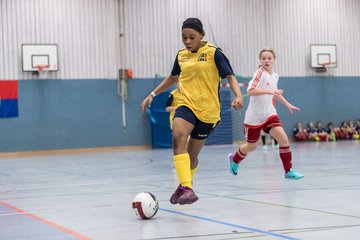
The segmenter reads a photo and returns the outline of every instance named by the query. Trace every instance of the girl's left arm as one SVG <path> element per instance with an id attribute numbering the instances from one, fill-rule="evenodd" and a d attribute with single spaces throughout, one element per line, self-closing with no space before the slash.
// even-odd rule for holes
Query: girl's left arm
<path id="1" fill-rule="evenodd" d="M 293 109 L 294 110 L 300 111 L 300 108 L 293 105 L 287 101 L 283 95 L 274 95 L 275 98 L 287 107 L 290 112 L 293 113 Z"/>

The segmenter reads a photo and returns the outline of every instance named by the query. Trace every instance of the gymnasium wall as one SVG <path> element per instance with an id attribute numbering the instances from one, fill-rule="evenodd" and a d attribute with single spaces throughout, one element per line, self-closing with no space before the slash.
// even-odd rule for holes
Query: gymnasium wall
<path id="1" fill-rule="evenodd" d="M 141 113 L 140 104 L 144 96 L 148 94 L 162 79 L 156 79 L 133 79 L 128 82 L 129 98 L 125 104 L 126 120 L 126 127 L 123 127 L 121 98 L 117 94 L 117 81 L 100 79 L 88 80 L 75 80 L 59 81 L 47 80 L 19 81 L 19 118 L 0 118 L 0 152 L 7 152 L 54 149 L 89 148 L 98 147 L 151 145 L 151 134 L 149 120 L 146 114 Z M 360 89 L 360 77 L 285 77 L 280 79 L 279 87 L 284 89 L 286 98 L 295 105 L 301 107 L 301 112 L 289 113 L 282 104 L 277 104 L 278 111 L 287 133 L 292 137 L 292 129 L 298 120 L 304 124 L 310 121 L 321 120 L 325 123 L 332 121 L 337 125 L 344 120 L 354 120 L 360 118 L 360 107 L 358 103 L 359 95 L 357 89 Z M 242 123 L 237 124 L 241 127 Z"/>
<path id="2" fill-rule="evenodd" d="M 359 42 L 360 38 L 359 24 L 360 20 L 360 1 L 356 0 L 245 0 L 188 0 L 176 1 L 160 0 L 156 1 L 126 0 L 125 22 L 126 48 L 125 47 L 127 65 L 133 68 L 136 76 L 145 77 L 168 74 L 178 49 L 183 48 L 180 32 L 182 22 L 188 17 L 197 17 L 202 20 L 206 34 L 204 39 L 220 46 L 231 61 L 235 72 L 242 76 L 252 76 L 258 63 L 257 56 L 258 51 L 264 47 L 273 47 L 277 53 L 276 69 L 281 76 L 316 76 L 315 72 L 310 66 L 310 44 L 336 44 L 338 67 L 335 72 L 323 74 L 330 76 L 360 76 L 359 61 L 356 54 L 360 52 Z"/>
<path id="3" fill-rule="evenodd" d="M 120 45 L 119 0 L 26 0 L 13 0 L 9 1 L 0 1 L 0 79 L 14 79 L 31 80 L 35 78 L 31 72 L 22 72 L 22 59 L 21 44 L 58 44 L 58 65 L 59 71 L 49 73 L 47 78 L 56 80 L 75 79 L 113 79 L 117 77 L 117 70 L 121 66 Z"/>
<path id="4" fill-rule="evenodd" d="M 78 148 L 146 145 L 150 144 L 150 129 L 146 116 L 140 112 L 140 102 L 145 92 L 138 89 L 151 89 L 157 80 L 137 79 L 132 79 L 128 86 L 129 93 L 127 102 L 125 104 L 127 125 L 123 126 L 122 117 L 122 104 L 121 99 L 117 94 L 117 81 L 100 79 L 88 80 L 70 80 L 64 81 L 43 80 L 25 81 L 19 81 L 19 118 L 0 118 L 0 152 Z"/>
<path id="5" fill-rule="evenodd" d="M 0 152 L 35 150 L 132 145 L 150 145 L 150 130 L 148 118 L 139 111 L 141 100 L 161 81 L 153 77 L 169 75 L 177 50 L 182 48 L 180 29 L 182 21 L 188 17 L 198 17 L 203 21 L 206 34 L 205 39 L 219 45 L 230 59 L 236 73 L 248 80 L 257 67 L 257 53 L 260 48 L 266 46 L 274 47 L 277 53 L 275 70 L 281 76 L 280 85 L 285 90 L 288 100 L 302 108 L 301 112 L 290 115 L 279 105 L 279 112 L 285 124 L 286 131 L 290 131 L 297 120 L 304 122 L 318 120 L 339 122 L 345 119 L 359 119 L 360 109 L 356 104 L 360 82 L 360 59 L 357 55 L 360 51 L 359 41 L 360 1 L 354 0 L 221 0 L 61 0 L 14 0 L 0 2 L 0 80 L 19 80 L 19 118 L 0 118 Z M 50 43 L 58 44 L 58 54 L 59 72 L 50 72 L 46 79 L 39 80 L 37 76 L 22 71 L 21 43 L 45 44 Z M 310 47 L 312 43 L 337 44 L 337 67 L 326 73 L 316 73 L 310 66 Z M 126 129 L 122 125 L 123 113 L 121 99 L 117 94 L 118 68 L 133 68 L 135 79 L 129 81 L 129 98 L 126 104 Z"/>
<path id="6" fill-rule="evenodd" d="M 169 74 L 178 49 L 182 48 L 180 29 L 184 18 L 198 16 L 203 22 L 206 33 L 205 39 L 219 45 L 230 59 L 236 73 L 245 77 L 252 76 L 257 64 L 257 54 L 260 48 L 267 46 L 273 47 L 277 53 L 276 71 L 282 76 L 318 76 L 310 66 L 310 44 L 337 44 L 337 68 L 335 72 L 323 74 L 329 76 L 360 76 L 360 59 L 356 56 L 360 51 L 359 41 L 360 1 L 356 0 L 224 0 L 72 0 L 12 0 L 0 2 L 0 79 L 33 79 L 31 73 L 22 72 L 21 43 L 51 43 L 58 44 L 58 63 L 59 71 L 49 75 L 48 79 L 115 79 L 119 68 L 132 68 L 135 76 L 139 78 L 151 78 L 157 75 L 164 76 Z"/>
<path id="7" fill-rule="evenodd" d="M 285 96 L 292 104 L 301 108 L 301 112 L 295 112 L 292 114 L 281 104 L 277 102 L 277 107 L 278 113 L 284 125 L 284 128 L 289 136 L 292 136 L 292 129 L 298 121 L 302 123 L 305 128 L 309 121 L 315 122 L 320 120 L 323 121 L 324 128 L 330 120 L 338 127 L 342 121 L 350 120 L 354 121 L 360 118 L 359 91 L 357 90 L 360 86 L 360 76 L 356 77 L 288 77 L 280 78 L 279 87 L 285 91 Z"/>

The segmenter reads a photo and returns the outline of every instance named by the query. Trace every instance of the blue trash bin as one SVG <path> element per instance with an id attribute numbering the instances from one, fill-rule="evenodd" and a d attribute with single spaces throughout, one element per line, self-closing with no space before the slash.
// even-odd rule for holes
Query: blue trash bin
<path id="1" fill-rule="evenodd" d="M 169 96 L 170 92 L 166 91 L 158 95 L 154 98 L 151 106 L 147 108 L 147 113 L 150 119 L 151 123 L 152 144 L 152 148 L 156 149 L 157 148 L 172 148 L 172 140 L 170 124 L 169 119 L 169 113 L 165 109 L 166 102 Z"/>

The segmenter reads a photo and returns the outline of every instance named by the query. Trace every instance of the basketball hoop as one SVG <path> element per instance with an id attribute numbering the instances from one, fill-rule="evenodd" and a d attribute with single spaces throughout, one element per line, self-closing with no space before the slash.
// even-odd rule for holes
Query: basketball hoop
<path id="1" fill-rule="evenodd" d="M 316 68 L 316 72 L 321 73 L 327 72 L 328 67 L 329 68 L 333 68 L 336 67 L 336 62 L 327 62 L 320 65 L 323 67 Z"/>
<path id="2" fill-rule="evenodd" d="M 34 67 L 38 70 L 36 71 L 38 76 L 39 76 L 39 78 L 43 79 L 47 77 L 48 70 L 47 69 L 51 66 L 48 64 L 41 64 Z"/>

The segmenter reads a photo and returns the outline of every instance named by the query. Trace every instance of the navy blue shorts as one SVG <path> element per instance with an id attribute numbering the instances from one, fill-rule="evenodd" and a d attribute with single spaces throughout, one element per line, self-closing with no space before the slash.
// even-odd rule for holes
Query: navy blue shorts
<path id="1" fill-rule="evenodd" d="M 203 140 L 207 138 L 213 131 L 217 125 L 218 123 L 215 124 L 211 123 L 205 123 L 199 120 L 196 116 L 191 109 L 185 106 L 179 106 L 175 111 L 174 118 L 178 117 L 181 118 L 194 125 L 194 129 L 191 133 L 191 137 L 195 139 Z"/>

